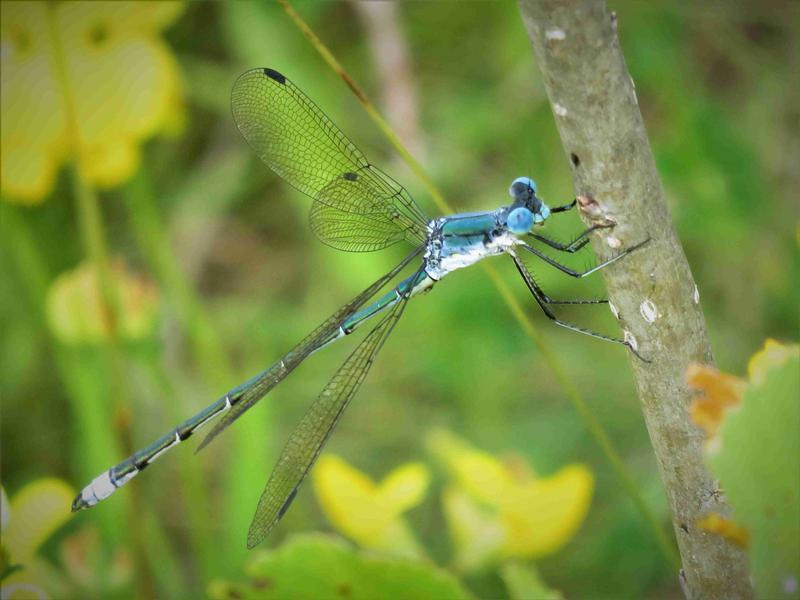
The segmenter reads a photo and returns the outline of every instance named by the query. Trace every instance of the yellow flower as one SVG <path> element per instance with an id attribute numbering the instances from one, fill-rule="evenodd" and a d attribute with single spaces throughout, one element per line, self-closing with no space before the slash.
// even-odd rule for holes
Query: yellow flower
<path id="1" fill-rule="evenodd" d="M 429 447 L 448 469 L 456 481 L 444 493 L 444 507 L 456 550 L 456 566 L 463 570 L 476 569 L 490 562 L 512 558 L 537 558 L 556 552 L 573 537 L 587 514 L 593 490 L 593 476 L 585 466 L 578 464 L 568 465 L 550 477 L 537 477 L 523 464 L 505 464 L 488 454 L 475 449 L 448 432 L 436 431 L 429 436 Z"/>
<path id="2" fill-rule="evenodd" d="M 50 478 L 37 480 L 29 484 L 19 491 L 9 503 L 3 490 L 0 510 L 2 514 L 2 542 L 5 560 L 4 569 L 20 567 L 3 580 L 0 589 L 0 595 L 5 600 L 40 598 L 48 597 L 41 586 L 42 576 L 48 569 L 35 555 L 37 550 L 70 516 L 69 504 L 75 493 L 70 486 L 60 480 Z"/>
<path id="3" fill-rule="evenodd" d="M 313 473 L 314 488 L 319 502 L 329 521 L 342 533 L 363 547 L 400 556 L 419 558 L 424 554 L 401 515 L 421 502 L 428 488 L 430 475 L 426 467 L 418 463 L 411 463 L 398 467 L 387 475 L 381 483 L 376 484 L 367 476 L 338 457 L 328 454 L 321 457 Z"/>
<path id="4" fill-rule="evenodd" d="M 52 190 L 58 170 L 65 160 L 75 154 L 82 175 L 87 181 L 101 187 L 111 187 L 126 181 L 139 165 L 139 144 L 162 129 L 170 129 L 182 116 L 180 75 L 175 59 L 159 34 L 179 16 L 183 4 L 172 2 L 4 2 L 0 5 L 2 54 L 0 115 L 3 122 L 0 153 L 3 195 L 18 202 L 33 204 L 41 201 Z"/>
<path id="5" fill-rule="evenodd" d="M 93 263 L 86 261 L 74 269 L 61 274 L 51 285 L 46 298 L 46 314 L 51 329 L 57 338 L 65 344 L 100 343 L 108 337 L 111 325 L 103 304 L 95 268 Z M 119 305 L 117 331 L 122 338 L 132 340 L 144 338 L 153 331 L 158 313 L 158 293 L 153 283 L 142 277 L 133 275 L 121 260 L 111 264 L 111 288 Z"/>

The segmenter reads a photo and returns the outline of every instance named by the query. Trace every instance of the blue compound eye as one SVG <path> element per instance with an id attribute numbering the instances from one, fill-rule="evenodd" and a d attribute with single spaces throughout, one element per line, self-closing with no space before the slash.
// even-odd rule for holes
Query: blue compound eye
<path id="1" fill-rule="evenodd" d="M 541 223 L 545 221 L 550 215 L 550 210 L 548 206 L 543 202 L 542 202 L 540 206 L 539 212 L 534 217 L 536 223 Z"/>
<path id="2" fill-rule="evenodd" d="M 534 222 L 534 216 L 532 212 L 526 208 L 522 207 L 518 207 L 510 212 L 507 218 L 507 227 L 510 232 L 516 235 L 519 235 L 527 233 L 532 229 Z"/>
<path id="3" fill-rule="evenodd" d="M 512 198 L 516 198 L 515 187 L 517 184 L 521 184 L 525 189 L 529 189 L 535 194 L 537 190 L 536 183 L 531 179 L 527 177 L 517 177 L 512 183 L 509 189 L 509 193 Z"/>

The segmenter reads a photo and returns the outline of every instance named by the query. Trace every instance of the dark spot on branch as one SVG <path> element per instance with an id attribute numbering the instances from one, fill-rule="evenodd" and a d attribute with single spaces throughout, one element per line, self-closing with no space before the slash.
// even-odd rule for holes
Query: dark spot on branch
<path id="1" fill-rule="evenodd" d="M 689 532 L 688 526 L 684 524 L 680 524 L 680 528 L 683 532 L 688 534 Z"/>
<path id="2" fill-rule="evenodd" d="M 580 160 L 578 156 L 574 153 L 571 153 L 570 156 L 571 161 L 574 167 L 576 167 L 576 168 L 580 166 Z"/>

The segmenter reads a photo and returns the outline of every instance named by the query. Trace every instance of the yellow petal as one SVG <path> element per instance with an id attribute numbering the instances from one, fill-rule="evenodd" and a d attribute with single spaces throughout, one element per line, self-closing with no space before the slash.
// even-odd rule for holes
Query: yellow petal
<path id="1" fill-rule="evenodd" d="M 159 134 L 169 138 L 177 138 L 185 129 L 187 121 L 187 113 L 185 105 L 185 83 L 176 60 L 172 54 L 164 53 L 165 66 L 170 74 L 166 78 L 169 85 L 165 90 L 166 104 L 166 110 Z"/>
<path id="2" fill-rule="evenodd" d="M 11 519 L 4 534 L 4 544 L 11 556 L 13 562 L 24 565 L 29 562 L 40 545 L 70 517 L 70 502 L 74 495 L 73 489 L 61 480 L 49 478 L 37 480 L 27 485 L 14 496 L 11 502 Z"/>
<path id="3" fill-rule="evenodd" d="M 64 2 L 56 6 L 56 20 L 60 39 L 65 50 L 64 60 L 66 68 L 69 94 L 74 111 L 81 158 L 81 172 L 92 182 L 103 187 L 118 185 L 128 179 L 138 166 L 138 147 L 141 142 L 166 127 L 173 129 L 183 113 L 181 80 L 177 64 L 168 47 L 157 34 L 158 30 L 175 19 L 183 8 L 171 2 L 160 8 L 152 3 L 107 2 L 87 3 Z"/>
<path id="4" fill-rule="evenodd" d="M 43 147 L 17 144 L 8 149 L 3 149 L 0 161 L 0 170 L 2 181 L 2 193 L 11 201 L 22 204 L 39 204 L 52 191 L 61 162 L 59 152 L 49 151 Z"/>
<path id="5" fill-rule="evenodd" d="M 454 565 L 456 569 L 463 571 L 473 571 L 485 566 L 497 558 L 504 543 L 506 532 L 498 516 L 490 509 L 483 508 L 474 502 L 467 493 L 451 486 L 444 491 L 442 498 L 444 512 L 455 552 Z"/>
<path id="6" fill-rule="evenodd" d="M 736 377 L 723 373 L 708 365 L 693 363 L 687 369 L 685 377 L 688 387 L 703 393 L 691 403 L 689 410 L 692 421 L 706 432 L 707 437 L 711 438 L 717 433 L 724 418 L 725 410 L 740 405 L 746 382 Z"/>
<path id="7" fill-rule="evenodd" d="M 748 374 L 751 383 L 758 385 L 763 383 L 767 373 L 771 368 L 782 365 L 786 361 L 800 352 L 800 347 L 797 345 L 786 345 L 771 339 L 767 339 L 763 349 L 754 355 L 750 360 L 748 366 Z"/>
<path id="8" fill-rule="evenodd" d="M 59 15 L 60 26 L 65 29 L 66 41 L 73 44 L 80 37 L 98 36 L 98 29 L 108 28 L 105 37 L 146 37 L 153 36 L 173 23 L 182 14 L 184 7 L 183 2 L 161 1 L 156 2 L 118 1 L 96 1 L 94 2 L 68 2 Z"/>
<path id="9" fill-rule="evenodd" d="M 81 148 L 79 165 L 81 174 L 86 180 L 101 188 L 110 188 L 126 181 L 136 172 L 140 163 L 140 156 L 138 144 L 117 136 L 107 143 Z"/>
<path id="10" fill-rule="evenodd" d="M 434 430 L 428 437 L 427 444 L 431 451 L 451 472 L 462 487 L 476 499 L 496 506 L 515 484 L 511 475 L 502 463 L 490 454 L 475 449 L 453 434 L 442 430 Z"/>
<path id="11" fill-rule="evenodd" d="M 391 519 L 393 515 L 381 512 L 376 505 L 376 486 L 366 475 L 351 466 L 337 456 L 326 454 L 320 458 L 312 473 L 315 492 L 322 508 L 332 525 L 342 533 L 362 544 L 368 544 Z"/>
<path id="12" fill-rule="evenodd" d="M 86 261 L 74 269 L 58 276 L 49 289 L 46 300 L 46 312 L 51 331 L 64 344 L 99 343 L 108 338 L 111 331 L 111 319 L 101 299 L 100 288 L 94 264 Z M 122 261 L 112 262 L 111 275 L 111 287 L 118 303 L 117 328 L 120 335 L 127 339 L 142 339 L 150 335 L 155 326 L 158 314 L 159 297 L 157 289 L 149 280 L 131 273 Z"/>
<path id="13" fill-rule="evenodd" d="M 500 515 L 506 531 L 506 541 L 502 550 L 506 556 L 515 557 L 535 558 L 554 553 L 570 540 L 584 520 L 590 504 L 593 488 L 593 476 L 586 466 L 573 463 L 550 477 L 538 479 L 516 488 L 505 498 L 500 508 Z"/>
<path id="14" fill-rule="evenodd" d="M 382 482 L 377 491 L 377 501 L 389 512 L 393 514 L 399 514 L 420 503 L 426 494 L 430 481 L 430 472 L 422 463 L 409 463 L 393 470 Z"/>
<path id="15" fill-rule="evenodd" d="M 706 531 L 720 535 L 742 548 L 748 548 L 750 536 L 746 528 L 739 525 L 732 520 L 724 517 L 716 513 L 712 513 L 707 516 L 697 521 L 697 526 Z"/>
<path id="16" fill-rule="evenodd" d="M 5 197 L 27 203 L 39 201 L 52 190 L 58 168 L 70 151 L 80 150 L 81 170 L 88 180 L 102 187 L 110 187 L 125 182 L 138 167 L 138 146 L 142 141 L 163 129 L 173 133 L 179 129 L 183 119 L 182 86 L 176 60 L 158 33 L 179 16 L 183 9 L 182 3 L 88 2 L 35 3 L 29 2 L 3 2 L 2 7 L 2 152 L 2 190 Z M 62 85 L 57 67 L 60 56 L 66 68 L 66 86 Z M 66 105 L 74 111 L 74 129 L 68 127 Z M 51 20 L 55 22 L 57 37 L 52 36 Z"/>
<path id="17" fill-rule="evenodd" d="M 423 552 L 402 518 L 392 511 L 382 499 L 375 484 L 364 474 L 336 456 L 326 454 L 320 458 L 312 476 L 316 496 L 328 519 L 337 530 L 363 547 L 389 553 L 396 556 L 421 557 Z M 402 473 L 396 481 L 408 480 Z"/>
<path id="18" fill-rule="evenodd" d="M 131 17 L 131 23 L 143 29 L 161 30 L 166 28 L 178 19 L 184 11 L 186 5 L 182 2 L 164 1 L 160 2 L 131 2 L 133 9 Z"/>
<path id="19" fill-rule="evenodd" d="M 2 29 L 2 66 L 0 70 L 0 116 L 2 120 L 2 138 L 0 154 L 2 165 L 2 192 L 11 199 L 17 199 L 30 203 L 40 200 L 51 191 L 58 166 L 63 159 L 67 148 L 65 112 L 57 77 L 47 12 L 49 6 L 45 3 L 18 2 L 3 2 L 0 6 Z"/>
<path id="20" fill-rule="evenodd" d="M 172 73 L 168 59 L 164 56 L 166 49 L 159 41 L 143 39 L 117 40 L 109 39 L 103 52 L 94 52 L 78 46 L 66 56 L 71 91 L 75 108 L 78 131 L 81 147 L 115 142 L 118 138 L 131 139 L 141 139 L 153 134 L 165 118 L 169 105 L 169 95 L 172 85 L 168 80 Z"/>

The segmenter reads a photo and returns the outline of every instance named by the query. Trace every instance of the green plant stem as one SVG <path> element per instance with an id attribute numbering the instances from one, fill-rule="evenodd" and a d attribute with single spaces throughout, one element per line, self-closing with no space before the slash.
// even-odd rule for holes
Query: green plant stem
<path id="1" fill-rule="evenodd" d="M 642 497 L 633 477 L 621 458 L 609 436 L 592 412 L 578 390 L 571 382 L 565 371 L 547 345 L 531 319 L 493 266 L 483 261 L 481 265 L 507 305 L 512 314 L 535 344 L 587 428 L 598 444 L 612 468 L 623 484 L 624 488 L 651 529 L 661 549 L 668 560 L 677 564 L 677 555 L 669 537 Z M 355 82 L 329 50 L 289 4 L 286 0 L 279 0 L 287 14 L 320 54 L 328 65 L 342 78 L 361 103 L 365 110 L 407 165 L 424 186 L 439 209 L 446 215 L 454 212 L 425 170 L 404 146 L 389 124 L 383 118 L 361 88 Z"/>

